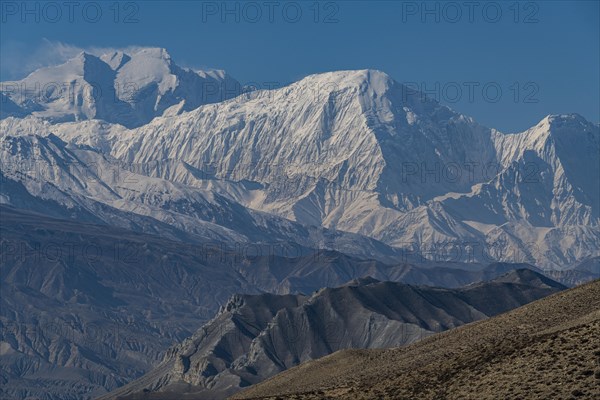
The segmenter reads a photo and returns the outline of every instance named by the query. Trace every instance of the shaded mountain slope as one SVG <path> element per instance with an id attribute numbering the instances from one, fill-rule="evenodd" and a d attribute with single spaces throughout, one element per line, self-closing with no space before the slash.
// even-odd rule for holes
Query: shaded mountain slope
<path id="1" fill-rule="evenodd" d="M 600 281 L 596 281 L 551 296 L 490 319 L 432 336 L 405 348 L 382 350 L 358 350 L 342 351 L 319 360 L 308 362 L 253 387 L 232 397 L 236 399 L 375 399 L 498 399 L 597 398 L 600 379 Z"/>
<path id="2" fill-rule="evenodd" d="M 344 348 L 386 348 L 406 345 L 435 333 L 496 315 L 561 290 L 565 287 L 531 270 L 516 270 L 489 282 L 478 283 L 461 289 L 445 289 L 388 282 L 380 282 L 371 278 L 359 279 L 338 288 L 323 289 L 309 297 L 261 295 L 255 296 L 234 296 L 218 315 L 193 336 L 169 351 L 163 363 L 152 372 L 103 398 L 175 398 L 218 399 L 308 360 L 315 359 Z M 154 392 L 143 395 L 144 390 Z"/>

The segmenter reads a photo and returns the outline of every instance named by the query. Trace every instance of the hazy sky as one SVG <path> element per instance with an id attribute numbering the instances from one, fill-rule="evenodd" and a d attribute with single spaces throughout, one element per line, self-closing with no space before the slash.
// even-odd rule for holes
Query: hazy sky
<path id="1" fill-rule="evenodd" d="M 312 73 L 334 70 L 373 68 L 385 71 L 398 81 L 420 88 L 447 105 L 474 118 L 485 125 L 509 132 L 523 130 L 533 125 L 547 114 L 577 112 L 593 122 L 600 122 L 600 60 L 599 1 L 486 2 L 482 1 L 431 2 L 393 1 L 265 1 L 252 2 L 192 1 L 170 1 L 116 2 L 112 1 L 38 2 L 2 1 L 1 5 L 0 44 L 0 80 L 19 79 L 40 65 L 59 63 L 82 49 L 118 48 L 132 46 L 157 46 L 167 48 L 175 62 L 187 67 L 224 69 L 243 83 L 268 86 L 285 84 Z"/>

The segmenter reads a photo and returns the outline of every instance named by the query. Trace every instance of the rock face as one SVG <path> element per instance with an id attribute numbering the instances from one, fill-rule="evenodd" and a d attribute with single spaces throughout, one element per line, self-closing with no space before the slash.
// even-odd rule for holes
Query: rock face
<path id="1" fill-rule="evenodd" d="M 561 290 L 565 287 L 531 270 L 515 270 L 492 281 L 473 285 L 460 289 L 447 289 L 411 286 L 368 278 L 355 280 L 342 287 L 323 289 L 310 296 L 240 295 L 233 296 L 214 318 L 188 339 L 168 352 L 163 363 L 150 373 L 103 398 L 136 398 L 135 392 L 150 391 L 149 398 L 175 398 L 186 393 L 185 398 L 223 398 L 245 387 L 262 381 L 280 372 L 306 361 L 319 358 L 345 348 L 384 348 L 404 346 L 435 333 L 502 313 Z"/>

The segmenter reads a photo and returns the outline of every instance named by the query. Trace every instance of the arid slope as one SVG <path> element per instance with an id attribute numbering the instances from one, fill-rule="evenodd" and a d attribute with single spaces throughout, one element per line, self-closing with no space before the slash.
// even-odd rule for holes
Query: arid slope
<path id="1" fill-rule="evenodd" d="M 327 357 L 300 365 L 236 395 L 234 399 L 426 399 L 572 399 L 600 398 L 600 279 L 582 286 L 556 294 L 485 321 L 478 322 L 435 335 L 407 347 L 387 350 L 359 350 L 341 351 Z"/>

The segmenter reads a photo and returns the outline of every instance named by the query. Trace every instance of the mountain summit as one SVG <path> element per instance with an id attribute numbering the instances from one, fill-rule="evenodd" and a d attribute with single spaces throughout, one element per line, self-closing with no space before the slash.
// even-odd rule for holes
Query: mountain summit
<path id="1" fill-rule="evenodd" d="M 161 48 L 143 48 L 129 53 L 117 51 L 97 56 L 83 52 L 61 65 L 39 69 L 20 81 L 2 82 L 2 95 L 16 105 L 8 109 L 2 116 L 22 116 L 30 114 L 54 122 L 77 121 L 89 119 L 99 119 L 129 127 L 135 127 L 145 124 L 171 107 L 177 106 L 179 110 L 192 110 L 203 104 L 218 102 L 241 93 L 239 83 L 222 72 L 204 71 L 195 71 L 177 66 L 167 51 Z"/>

